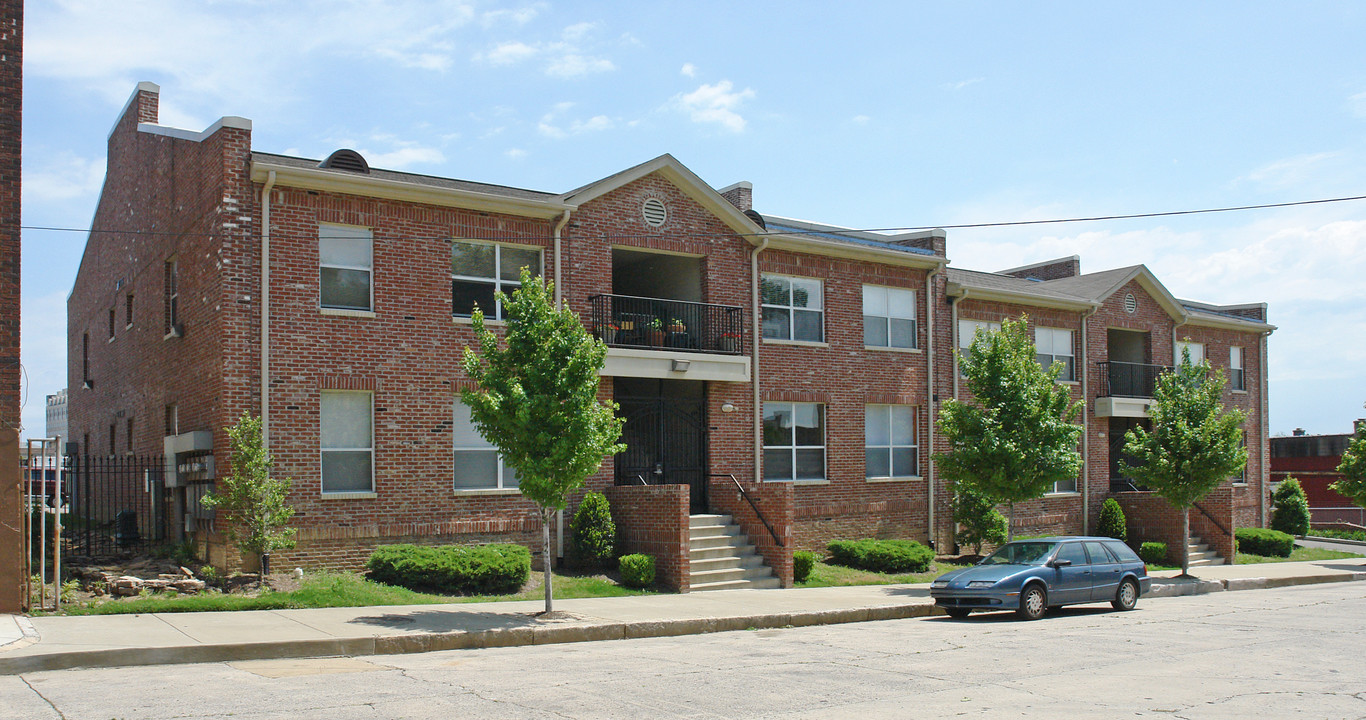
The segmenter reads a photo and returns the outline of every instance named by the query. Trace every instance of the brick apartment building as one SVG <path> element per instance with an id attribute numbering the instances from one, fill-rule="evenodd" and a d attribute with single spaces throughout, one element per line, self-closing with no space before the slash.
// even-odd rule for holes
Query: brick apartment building
<path id="1" fill-rule="evenodd" d="M 1366 511 L 1328 486 L 1343 478 L 1337 470 L 1356 433 L 1310 435 L 1297 428 L 1291 436 L 1273 437 L 1269 439 L 1270 457 L 1270 482 L 1276 485 L 1290 477 L 1296 478 L 1304 490 L 1309 503 L 1312 522 L 1316 524 L 1345 523 L 1366 527 Z M 1357 419 L 1353 426 L 1358 429 L 1366 428 L 1366 419 Z"/>
<path id="2" fill-rule="evenodd" d="M 13 468 L 0 475 L 0 612 L 18 612 L 26 601 L 24 594 L 26 577 L 21 565 L 23 558 L 22 518 L 23 514 L 18 467 L 18 446 L 21 417 L 20 321 L 21 169 L 23 76 L 23 0 L 0 0 L 0 467 Z"/>
<path id="3" fill-rule="evenodd" d="M 1074 363 L 1074 397 L 1088 401 L 1085 477 L 1028 506 L 1027 527 L 1076 533 L 1086 530 L 1112 487 L 1109 434 L 1142 418 L 1157 366 L 1171 362 L 1174 343 L 1185 342 L 1242 380 L 1225 400 L 1248 411 L 1254 463 L 1205 505 L 1224 526 L 1261 524 L 1265 509 L 1265 307 L 1221 307 L 1177 301 L 1142 267 L 1082 275 L 1076 258 L 997 274 L 949 270 L 943 230 L 890 236 L 758 214 L 747 182 L 715 190 L 668 154 L 563 194 L 373 169 L 356 153 L 343 149 L 320 161 L 253 151 L 250 121 L 227 116 L 199 134 L 157 125 L 158 87 L 140 83 L 110 136 L 108 177 L 69 306 L 69 431 L 90 453 L 167 453 L 170 483 L 213 474 L 210 456 L 226 467 L 226 427 L 244 412 L 262 415 L 279 474 L 291 477 L 301 546 L 276 562 L 354 567 L 379 543 L 514 540 L 539 548 L 539 520 L 494 451 L 473 430 L 457 392 L 468 383 L 458 365 L 460 349 L 474 341 L 468 316 L 476 303 L 497 321 L 493 291 L 515 289 L 518 268 L 528 266 L 556 282 L 557 297 L 609 346 L 600 395 L 621 405 L 628 451 L 607 460 L 588 486 L 608 492 L 627 546 L 659 555 L 664 582 L 684 590 L 729 579 L 695 550 L 699 513 L 732 514 L 782 585 L 790 584 L 792 547 L 818 547 L 836 537 L 893 536 L 952 543 L 947 490 L 933 472 L 933 408 L 958 392 L 952 353 L 968 325 L 1026 313 L 1047 337 L 1052 358 Z M 1130 506 L 1157 540 L 1174 525 L 1149 494 L 1126 489 Z M 184 493 L 178 507 L 221 562 L 232 559 Z M 737 487 L 763 512 L 758 518 Z"/>

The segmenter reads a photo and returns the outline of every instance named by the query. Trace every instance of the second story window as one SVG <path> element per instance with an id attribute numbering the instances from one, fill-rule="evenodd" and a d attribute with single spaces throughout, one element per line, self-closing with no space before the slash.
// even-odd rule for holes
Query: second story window
<path id="1" fill-rule="evenodd" d="M 164 332 L 168 335 L 175 332 L 180 323 L 179 310 L 178 271 L 178 261 L 173 259 L 165 262 L 164 267 L 164 289 L 165 325 Z"/>
<path id="2" fill-rule="evenodd" d="M 89 358 L 89 333 L 83 333 L 82 344 L 82 377 L 83 383 L 86 388 L 92 387 Z M 88 451 L 88 442 L 86 446 Z"/>
<path id="3" fill-rule="evenodd" d="M 116 313 L 115 308 L 111 307 L 108 311 L 108 338 L 112 340 L 115 336 L 115 323 Z"/>
<path id="4" fill-rule="evenodd" d="M 371 232 L 368 228 L 334 225 L 319 225 L 320 308 L 367 311 L 373 310 L 372 293 L 373 244 Z"/>
<path id="5" fill-rule="evenodd" d="M 1189 353 L 1190 362 L 1192 366 L 1200 366 L 1205 360 L 1205 347 L 1202 343 L 1184 342 L 1178 341 L 1175 346 L 1174 361 L 1174 365 L 1179 366 L 1183 361 L 1185 354 Z"/>
<path id="6" fill-rule="evenodd" d="M 866 285 L 863 289 L 864 346 L 873 347 L 915 348 L 917 344 L 915 295 L 913 291 L 903 289 Z"/>
<path id="7" fill-rule="evenodd" d="M 1076 381 L 1074 353 L 1071 330 L 1039 327 L 1035 331 L 1036 359 L 1046 370 L 1055 364 L 1061 364 L 1063 368 L 1056 379 L 1064 381 Z"/>
<path id="8" fill-rule="evenodd" d="M 504 316 L 501 304 L 496 299 L 495 293 L 500 290 L 508 295 L 520 287 L 520 270 L 526 266 L 535 277 L 541 275 L 541 250 L 536 248 L 457 240 L 452 243 L 451 270 L 452 314 L 457 317 L 470 317 L 475 307 L 479 307 L 487 319 L 502 320 Z"/>
<path id="9" fill-rule="evenodd" d="M 770 339 L 820 342 L 824 341 L 823 328 L 823 284 L 821 280 L 775 275 L 763 275 L 761 283 L 763 338 Z"/>
<path id="10" fill-rule="evenodd" d="M 1236 346 L 1230 347 L 1229 376 L 1229 381 L 1231 389 L 1238 391 L 1246 391 L 1245 376 L 1243 362 L 1243 348 Z"/>
<path id="11" fill-rule="evenodd" d="M 126 295 L 125 302 L 125 324 L 126 328 L 131 328 L 133 324 L 133 317 L 134 295 L 130 293 Z"/>

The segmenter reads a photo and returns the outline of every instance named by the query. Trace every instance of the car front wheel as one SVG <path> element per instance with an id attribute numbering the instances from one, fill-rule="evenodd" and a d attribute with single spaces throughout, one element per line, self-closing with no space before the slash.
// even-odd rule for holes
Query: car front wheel
<path id="1" fill-rule="evenodd" d="M 1135 608 L 1139 593 L 1139 589 L 1136 583 L 1131 579 L 1127 579 L 1120 584 L 1117 590 L 1115 598 L 1112 601 L 1112 607 L 1117 610 L 1126 611 L 1132 610 Z"/>
<path id="2" fill-rule="evenodd" d="M 1047 609 L 1047 594 L 1043 587 L 1037 583 L 1025 588 L 1021 594 L 1019 607 L 1017 612 L 1020 617 L 1027 620 L 1036 620 L 1043 617 Z"/>

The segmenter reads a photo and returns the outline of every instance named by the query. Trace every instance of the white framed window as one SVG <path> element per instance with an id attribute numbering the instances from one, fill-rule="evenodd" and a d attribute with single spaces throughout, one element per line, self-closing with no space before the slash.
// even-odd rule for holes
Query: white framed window
<path id="1" fill-rule="evenodd" d="M 770 339 L 823 342 L 823 281 L 815 279 L 765 274 L 761 281 L 763 337 Z"/>
<path id="2" fill-rule="evenodd" d="M 1178 341 L 1175 346 L 1174 365 L 1180 366 L 1183 360 L 1184 355 L 1188 351 L 1192 366 L 1200 366 L 1205 360 L 1205 346 L 1201 343 Z"/>
<path id="3" fill-rule="evenodd" d="M 495 446 L 485 439 L 478 431 L 472 420 L 470 408 L 458 397 L 454 399 L 453 432 L 454 462 L 453 487 L 456 491 L 480 489 L 516 489 L 520 483 L 515 470 L 504 463 Z"/>
<path id="4" fill-rule="evenodd" d="M 1049 492 L 1051 494 L 1077 493 L 1077 480 L 1074 478 L 1068 480 L 1055 482 Z"/>
<path id="5" fill-rule="evenodd" d="M 520 287 L 520 271 L 522 267 L 528 267 L 534 276 L 541 276 L 542 252 L 540 248 L 460 240 L 452 242 L 451 268 L 452 314 L 458 317 L 471 317 L 476 306 L 483 311 L 487 319 L 504 320 L 503 310 L 496 298 L 497 290 L 509 294 Z"/>
<path id="6" fill-rule="evenodd" d="M 373 450 L 373 393 L 366 391 L 334 391 L 326 390 L 321 392 L 320 403 L 321 487 L 322 493 L 369 493 L 374 491 L 373 474 L 374 455 Z"/>
<path id="7" fill-rule="evenodd" d="M 918 411 L 915 407 L 903 405 L 870 404 L 865 407 L 865 458 L 866 478 L 919 477 Z"/>
<path id="8" fill-rule="evenodd" d="M 1035 331 L 1036 357 L 1040 365 L 1047 369 L 1056 363 L 1064 366 L 1057 379 L 1065 381 L 1076 381 L 1074 351 L 1071 330 L 1039 327 Z"/>
<path id="9" fill-rule="evenodd" d="M 825 479 L 825 408 L 823 404 L 809 403 L 765 402 L 763 423 L 764 457 L 763 478 L 767 481 L 820 480 Z"/>
<path id="10" fill-rule="evenodd" d="M 1245 376 L 1243 362 L 1243 348 L 1238 346 L 1232 346 L 1230 349 L 1229 372 L 1231 389 L 1238 391 L 1246 391 Z"/>
<path id="11" fill-rule="evenodd" d="M 958 345 L 961 350 L 965 351 L 970 348 L 975 338 L 977 330 L 982 330 L 988 333 L 992 333 L 1000 331 L 1002 323 L 994 322 L 971 320 L 959 320 L 959 330 Z"/>
<path id="12" fill-rule="evenodd" d="M 370 228 L 319 224 L 320 308 L 368 311 L 373 310 L 372 272 L 373 268 L 373 240 Z"/>
<path id="13" fill-rule="evenodd" d="M 863 285 L 863 298 L 864 344 L 869 347 L 917 348 L 917 325 L 915 295 L 914 291 L 897 288 Z"/>

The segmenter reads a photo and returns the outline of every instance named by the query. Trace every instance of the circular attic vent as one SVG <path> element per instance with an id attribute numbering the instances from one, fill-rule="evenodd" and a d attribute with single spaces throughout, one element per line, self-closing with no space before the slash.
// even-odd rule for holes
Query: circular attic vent
<path id="1" fill-rule="evenodd" d="M 652 227 L 661 227 L 667 221 L 667 209 L 663 202 L 656 198 L 647 198 L 642 205 L 642 212 L 645 222 Z"/>
<path id="2" fill-rule="evenodd" d="M 369 174 L 370 169 L 366 160 L 356 151 L 349 149 L 338 149 L 319 164 L 319 168 L 335 169 L 365 174 Z"/>
<path id="3" fill-rule="evenodd" d="M 1124 298 L 1124 309 L 1127 313 L 1132 314 L 1136 312 L 1137 308 L 1137 301 L 1135 297 L 1132 293 L 1127 293 Z"/>

